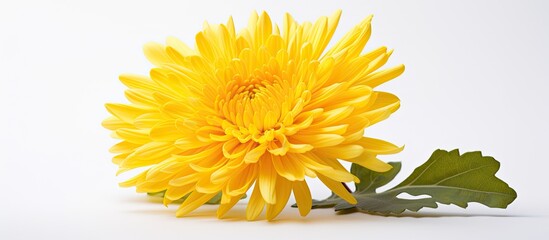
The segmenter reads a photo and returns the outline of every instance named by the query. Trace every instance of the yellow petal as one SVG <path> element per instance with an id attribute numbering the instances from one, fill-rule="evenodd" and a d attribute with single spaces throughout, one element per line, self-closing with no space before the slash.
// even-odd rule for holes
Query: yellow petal
<path id="1" fill-rule="evenodd" d="M 122 162 L 120 164 L 120 168 L 131 169 L 141 167 L 149 166 L 163 161 L 169 158 L 175 149 L 170 143 L 160 142 L 150 142 L 138 148 L 131 154 Z"/>
<path id="2" fill-rule="evenodd" d="M 316 161 L 311 158 L 309 154 L 305 155 L 306 154 L 296 154 L 290 153 L 292 154 L 287 154 L 287 158 L 293 159 L 296 161 L 300 162 L 304 167 L 315 170 L 316 171 L 321 169 L 324 170 L 328 171 L 334 169 L 322 163 Z"/>
<path id="3" fill-rule="evenodd" d="M 394 154 L 398 153 L 402 151 L 404 147 L 399 147 L 389 142 L 388 142 L 378 139 L 366 137 L 363 137 L 362 139 L 355 143 L 361 145 L 365 150 L 366 151 L 372 154 L 380 155 L 383 154 Z"/>
<path id="4" fill-rule="evenodd" d="M 310 153 L 306 154 L 293 154 L 289 157 L 294 157 L 300 160 L 300 161 L 305 167 L 315 171 L 324 175 L 332 179 L 337 181 L 344 182 L 357 181 L 357 178 L 351 174 L 335 160 L 326 159 L 326 162 L 314 154 Z"/>
<path id="5" fill-rule="evenodd" d="M 145 44 L 143 48 L 144 53 L 148 60 L 152 63 L 157 66 L 160 66 L 166 63 L 172 63 L 172 62 L 165 50 L 165 47 L 161 44 L 153 42 L 148 42 L 150 43 Z"/>
<path id="6" fill-rule="evenodd" d="M 297 134 L 299 135 L 295 135 L 291 136 L 291 142 L 300 142 L 309 144 L 316 148 L 326 147 L 338 145 L 339 144 L 345 140 L 345 138 L 340 135 L 334 134 L 323 134 L 307 135 L 303 135 Z"/>
<path id="7" fill-rule="evenodd" d="M 196 47 L 202 56 L 206 58 L 211 60 L 215 59 L 215 53 L 214 49 L 211 44 L 206 37 L 205 37 L 203 32 L 199 32 L 195 37 Z"/>
<path id="8" fill-rule="evenodd" d="M 145 113 L 136 118 L 133 123 L 136 128 L 145 129 L 154 127 L 157 124 L 166 120 L 160 113 Z"/>
<path id="9" fill-rule="evenodd" d="M 167 200 L 175 201 L 180 199 L 194 190 L 194 184 L 187 184 L 189 185 L 177 186 L 168 186 L 164 195 L 164 198 L 169 199 Z"/>
<path id="10" fill-rule="evenodd" d="M 115 131 L 118 137 L 132 143 L 137 144 L 145 144 L 150 142 L 151 140 L 149 136 L 149 129 L 136 129 L 126 128 L 122 128 Z"/>
<path id="11" fill-rule="evenodd" d="M 125 91 L 125 95 L 128 100 L 134 104 L 139 105 L 145 107 L 149 107 L 154 108 L 158 106 L 158 104 L 152 95 L 152 91 L 140 89 L 129 89 Z"/>
<path id="12" fill-rule="evenodd" d="M 396 66 L 385 70 L 376 72 L 366 77 L 358 82 L 356 83 L 359 84 L 365 84 L 373 88 L 378 86 L 401 75 L 404 71 L 406 67 L 402 64 Z"/>
<path id="13" fill-rule="evenodd" d="M 305 216 L 309 213 L 312 208 L 312 199 L 310 191 L 308 186 L 305 180 L 301 181 L 297 181 L 293 182 L 293 190 L 294 194 L 300 214 L 301 216 Z"/>
<path id="14" fill-rule="evenodd" d="M 172 186 L 179 187 L 188 185 L 192 183 L 192 184 L 196 184 L 196 181 L 200 179 L 201 173 L 193 172 L 192 172 L 188 170 L 185 170 L 190 172 L 182 176 L 175 177 L 169 181 L 169 185 Z"/>
<path id="15" fill-rule="evenodd" d="M 351 106 L 346 106 L 338 108 L 328 111 L 327 111 L 322 114 L 316 119 L 315 120 L 315 124 L 312 125 L 314 126 L 323 126 L 338 125 L 335 123 L 337 123 L 345 119 L 350 116 L 353 112 L 355 108 Z"/>
<path id="16" fill-rule="evenodd" d="M 312 145 L 308 144 L 293 144 L 289 143 L 290 147 L 288 150 L 288 152 L 293 153 L 304 153 L 310 151 L 314 148 Z"/>
<path id="17" fill-rule="evenodd" d="M 259 44 L 266 42 L 267 38 L 271 35 L 272 31 L 272 23 L 270 18 L 268 14 L 264 11 L 263 11 L 260 16 L 257 25 L 256 35 L 254 39 Z M 259 46 L 261 45 L 256 45 Z"/>
<path id="18" fill-rule="evenodd" d="M 348 191 L 342 184 L 342 182 L 335 181 L 319 173 L 318 177 L 322 182 L 336 194 L 340 197 L 346 201 L 351 204 L 356 204 L 357 202 L 353 195 L 350 193 Z"/>
<path id="19" fill-rule="evenodd" d="M 186 215 L 202 205 L 208 201 L 217 194 L 215 193 L 207 194 L 199 193 L 195 191 L 190 194 L 177 210 L 176 215 L 177 217 L 181 217 Z"/>
<path id="20" fill-rule="evenodd" d="M 227 162 L 227 164 L 220 168 L 215 171 L 210 177 L 210 181 L 215 184 L 226 182 L 232 177 L 239 173 L 247 166 L 241 159 L 232 159 Z"/>
<path id="21" fill-rule="evenodd" d="M 263 157 L 262 158 L 259 163 L 259 172 L 257 184 L 258 184 L 262 196 L 266 203 L 271 204 L 276 204 L 276 185 L 277 173 L 272 163 L 271 156 Z"/>
<path id="22" fill-rule="evenodd" d="M 151 129 L 149 134 L 151 139 L 155 141 L 174 141 L 182 137 L 183 133 L 182 133 L 176 128 L 175 121 L 171 120 L 169 121 L 165 121 L 157 124 Z"/>
<path id="23" fill-rule="evenodd" d="M 224 184 L 222 183 L 218 184 L 214 184 L 210 182 L 208 177 L 203 177 L 196 183 L 195 188 L 195 189 L 197 192 L 206 193 L 216 193 L 220 192 Z"/>
<path id="24" fill-rule="evenodd" d="M 348 159 L 349 162 L 352 162 L 357 164 L 374 171 L 379 172 L 384 172 L 388 171 L 393 168 L 392 167 L 391 165 L 380 160 L 374 155 L 366 152 L 364 154 L 359 157 L 352 159 Z"/>
<path id="25" fill-rule="evenodd" d="M 244 158 L 244 162 L 249 163 L 253 163 L 257 162 L 260 158 L 262 156 L 263 156 L 267 148 L 267 144 L 261 144 L 253 149 L 247 153 L 246 154 Z"/>
<path id="26" fill-rule="evenodd" d="M 145 171 L 123 182 L 119 183 L 119 186 L 122 187 L 130 187 L 135 186 L 146 179 L 146 176 L 148 171 Z"/>
<path id="27" fill-rule="evenodd" d="M 357 56 L 362 50 L 368 40 L 370 36 L 371 31 L 370 24 L 372 17 L 371 15 L 365 19 L 358 25 L 354 27 L 351 31 L 344 35 L 342 39 L 337 42 L 325 55 L 328 56 L 336 54 L 344 50 L 348 50 L 351 56 Z"/>
<path id="28" fill-rule="evenodd" d="M 367 127 L 370 125 L 370 121 L 367 117 L 361 116 L 354 116 L 344 120 L 347 124 L 348 128 L 346 130 L 345 137 L 348 138 L 347 136 L 348 136 L 355 133 L 360 131 L 361 132 Z M 347 138 L 344 142 L 346 143 L 350 142 Z"/>
<path id="29" fill-rule="evenodd" d="M 390 116 L 390 114 L 396 111 L 400 106 L 400 100 L 394 95 L 389 93 L 383 92 L 376 92 L 375 101 L 371 101 L 372 103 L 368 108 L 368 112 L 361 115 L 368 118 L 370 122 L 370 125 L 374 125 L 374 124 L 383 120 Z"/>
<path id="30" fill-rule="evenodd" d="M 119 164 L 124 161 L 132 152 L 133 154 L 133 151 L 129 151 L 131 152 L 128 152 L 120 154 L 117 155 L 112 158 L 112 162 L 117 165 L 121 165 Z"/>
<path id="31" fill-rule="evenodd" d="M 133 158 L 141 160 L 156 159 L 166 157 L 164 160 L 168 158 L 172 152 L 173 152 L 174 148 L 172 144 L 168 142 L 151 142 L 146 144 L 145 144 L 138 148 L 137 148 L 133 154 L 129 156 L 130 159 L 134 159 Z"/>
<path id="32" fill-rule="evenodd" d="M 286 156 L 281 157 L 277 156 L 273 156 L 272 159 L 273 165 L 278 174 L 283 177 L 290 181 L 303 180 L 305 175 L 305 170 L 303 165 L 297 161 L 290 157 Z"/>
<path id="33" fill-rule="evenodd" d="M 233 196 L 231 197 L 229 202 L 227 203 L 221 203 L 218 208 L 217 213 L 217 218 L 221 219 L 227 212 L 245 195 L 243 194 L 235 196 Z"/>
<path id="34" fill-rule="evenodd" d="M 278 176 L 276 182 L 277 182 L 276 191 L 276 203 L 274 204 L 267 204 L 266 215 L 267 219 L 269 220 L 273 220 L 284 208 L 285 207 L 291 192 L 292 186 L 292 182 L 289 181 L 282 177 Z"/>
<path id="35" fill-rule="evenodd" d="M 157 84 L 163 88 L 162 92 L 167 93 L 168 96 L 172 95 L 177 96 L 186 96 L 189 92 L 188 88 L 183 85 L 181 79 L 178 77 L 183 77 L 179 74 L 176 74 L 172 71 L 168 70 L 166 66 L 165 68 L 154 68 L 150 71 L 150 75 L 153 81 Z"/>
<path id="36" fill-rule="evenodd" d="M 192 107 L 187 104 L 183 102 L 171 102 L 164 104 L 160 110 L 167 115 L 178 120 L 181 119 L 191 118 L 194 111 L 195 111 Z"/>
<path id="37" fill-rule="evenodd" d="M 133 123 L 136 118 L 143 114 L 150 112 L 150 110 L 146 108 L 140 107 L 133 105 L 119 104 L 109 103 L 105 105 L 105 106 L 110 113 L 123 121 L 127 123 Z"/>
<path id="38" fill-rule="evenodd" d="M 320 17 L 315 23 L 312 28 L 310 33 L 307 37 L 307 41 L 312 43 L 311 46 L 314 51 L 311 55 L 311 58 L 315 58 L 314 59 L 318 58 L 323 51 L 326 43 L 325 39 L 325 35 L 328 30 L 328 18 L 326 17 Z"/>
<path id="39" fill-rule="evenodd" d="M 146 76 L 134 74 L 123 74 L 119 76 L 119 80 L 125 85 L 131 89 L 141 89 L 145 90 L 156 91 L 161 90 L 157 84 L 151 80 L 149 76 Z"/>
<path id="40" fill-rule="evenodd" d="M 252 193 L 246 209 L 246 216 L 247 220 L 255 220 L 263 210 L 263 209 L 265 205 L 264 197 L 263 199 L 261 192 L 260 194 L 259 184 L 256 182 L 254 189 Z"/>
<path id="41" fill-rule="evenodd" d="M 182 55 L 185 56 L 195 54 L 194 50 L 192 49 L 183 42 L 178 39 L 174 37 L 168 37 L 166 41 L 166 45 L 172 48 Z"/>
<path id="42" fill-rule="evenodd" d="M 141 145 L 125 141 L 121 141 L 123 142 L 120 142 L 111 147 L 109 150 L 112 153 L 124 153 L 132 151 Z"/>
<path id="43" fill-rule="evenodd" d="M 223 143 L 223 145 L 222 150 L 225 157 L 231 159 L 239 157 L 246 153 L 244 150 L 246 149 L 238 149 L 241 151 L 234 151 L 237 147 L 241 146 L 240 142 L 235 138 L 232 139 Z"/>
<path id="44" fill-rule="evenodd" d="M 359 156 L 363 153 L 364 149 L 364 147 L 360 145 L 340 145 L 336 146 L 317 149 L 322 153 L 322 155 L 330 158 L 347 159 L 355 158 Z"/>
<path id="45" fill-rule="evenodd" d="M 380 55 L 376 58 L 371 61 L 367 68 L 363 71 L 362 71 L 361 75 L 366 75 L 370 74 L 378 69 L 385 64 L 388 60 L 393 51 L 394 50 L 390 50 Z"/>
<path id="46" fill-rule="evenodd" d="M 115 130 L 121 128 L 133 128 L 133 125 L 124 121 L 123 121 L 116 117 L 109 117 L 103 121 L 102 124 L 103 127 L 110 130 Z"/>
<path id="47" fill-rule="evenodd" d="M 166 189 L 168 185 L 167 184 L 168 180 L 157 181 L 153 181 L 147 180 L 136 185 L 136 192 L 140 193 L 159 192 L 166 190 Z"/>
<path id="48" fill-rule="evenodd" d="M 255 165 L 250 165 L 240 173 L 239 172 L 237 176 L 230 179 L 227 184 L 227 191 L 226 189 L 227 194 L 233 196 L 237 196 L 246 193 L 246 192 L 250 187 L 252 183 L 256 180 L 258 172 L 257 166 Z"/>
<path id="49" fill-rule="evenodd" d="M 211 146 L 212 144 L 213 143 L 202 142 L 198 141 L 195 137 L 194 139 L 191 137 L 184 137 L 179 139 L 174 142 L 174 146 L 182 150 L 191 150 L 204 147 L 207 146 Z"/>

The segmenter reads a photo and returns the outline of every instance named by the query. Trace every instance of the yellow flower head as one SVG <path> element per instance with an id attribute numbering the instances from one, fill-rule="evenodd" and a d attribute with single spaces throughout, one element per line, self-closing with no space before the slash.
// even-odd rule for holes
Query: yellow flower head
<path id="1" fill-rule="evenodd" d="M 399 108 L 399 99 L 392 94 L 372 90 L 377 86 L 400 75 L 405 70 L 403 65 L 377 71 L 388 59 L 392 52 L 383 46 L 365 54 L 361 53 L 371 34 L 371 16 L 365 19 L 325 52 L 340 18 L 341 10 L 329 17 L 321 17 L 314 23 L 306 22 L 299 24 L 289 14 L 285 15 L 282 29 L 272 22 L 266 12 L 251 15 L 248 26 L 237 33 L 231 18 L 226 24 L 212 25 L 206 23 L 203 30 L 197 34 L 194 50 L 175 38 L 168 38 L 166 44 L 149 43 L 143 48 L 147 59 L 155 65 L 148 76 L 125 74 L 120 76 L 121 82 L 128 87 L 125 94 L 130 104 L 107 103 L 106 107 L 112 115 L 102 123 L 104 127 L 113 131 L 113 136 L 121 141 L 109 150 L 117 154 L 112 161 L 119 166 L 119 173 L 139 167 L 147 167 L 144 172 L 119 185 L 126 187 L 135 186 L 138 192 L 165 192 L 164 205 L 187 196 L 177 211 L 176 216 L 187 215 L 219 193 L 223 194 L 216 216 L 221 217 L 240 200 L 253 185 L 246 211 L 247 219 L 253 220 L 266 208 L 267 220 L 276 217 L 285 206 L 293 190 L 301 216 L 307 215 L 311 208 L 312 199 L 305 177 L 318 178 L 335 193 L 350 203 L 356 203 L 355 199 L 340 182 L 359 181 L 341 165 L 339 160 L 355 163 L 375 171 L 388 171 L 391 166 L 377 159 L 376 155 L 397 153 L 402 149 L 385 141 L 363 136 L 365 128 L 385 119 Z"/>

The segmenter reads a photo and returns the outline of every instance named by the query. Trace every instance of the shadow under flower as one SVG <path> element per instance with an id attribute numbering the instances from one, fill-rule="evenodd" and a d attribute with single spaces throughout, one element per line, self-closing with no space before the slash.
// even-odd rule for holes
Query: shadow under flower
<path id="1" fill-rule="evenodd" d="M 367 221 L 380 217 L 391 218 L 389 217 L 404 218 L 430 218 L 461 217 L 495 217 L 499 218 L 510 217 L 535 217 L 537 216 L 523 215 L 495 214 L 477 213 L 434 212 L 425 211 L 423 212 L 405 212 L 401 214 L 387 215 L 380 215 L 362 212 L 353 209 L 340 211 L 336 212 L 332 209 L 313 209 L 307 217 L 300 216 L 296 208 L 287 207 L 277 218 L 269 222 L 274 224 L 291 222 L 296 223 L 323 222 L 333 221 L 336 218 L 342 219 L 340 215 L 345 215 L 349 214 L 356 215 L 362 215 L 360 220 Z M 204 205 L 183 217 L 184 218 L 217 219 L 217 205 Z M 220 219 L 222 221 L 246 221 L 246 203 L 242 202 L 237 204 Z M 177 208 L 180 203 L 172 203 L 165 207 L 159 206 L 159 209 L 129 210 L 127 212 L 142 214 L 162 214 L 175 216 L 175 211 L 174 207 Z M 162 203 L 162 198 L 148 196 L 147 198 L 136 197 L 124 202 L 145 203 Z M 264 222 L 266 214 L 262 213 L 255 221 L 259 221 Z"/>

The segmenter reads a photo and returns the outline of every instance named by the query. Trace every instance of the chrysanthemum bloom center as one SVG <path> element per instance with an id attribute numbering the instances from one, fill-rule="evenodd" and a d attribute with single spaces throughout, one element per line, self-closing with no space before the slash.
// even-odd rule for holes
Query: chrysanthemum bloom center
<path id="1" fill-rule="evenodd" d="M 377 155 L 397 153 L 402 149 L 385 141 L 364 136 L 364 129 L 385 119 L 399 107 L 399 99 L 391 93 L 374 91 L 375 87 L 400 75 L 404 69 L 403 65 L 379 71 L 392 53 L 383 46 L 363 55 L 363 49 L 371 33 L 369 16 L 329 49 L 324 51 L 336 28 L 340 15 L 339 11 L 330 17 L 322 17 L 316 22 L 299 24 L 287 13 L 283 28 L 273 25 L 267 14 L 252 14 L 248 27 L 237 33 L 231 18 L 226 25 L 205 25 L 204 30 L 196 35 L 196 48 L 192 49 L 176 39 L 169 38 L 166 45 L 151 42 L 145 46 L 145 55 L 155 66 L 149 76 L 123 75 L 119 78 L 129 88 L 125 94 L 132 104 L 108 104 L 107 109 L 114 115 L 102 124 L 113 131 L 113 136 L 122 140 L 110 150 L 119 154 L 112 158 L 122 172 L 139 167 L 149 167 L 146 171 L 120 185 L 133 186 L 140 192 L 165 192 L 164 204 L 186 197 L 176 216 L 184 216 L 220 193 L 221 197 L 218 217 L 222 216 L 253 187 L 246 212 L 247 219 L 254 219 L 266 208 L 267 219 L 275 218 L 284 207 L 293 191 L 301 215 L 307 215 L 311 208 L 312 198 L 305 177 L 318 178 L 335 193 L 352 204 L 357 201 L 340 182 L 359 181 L 338 162 L 345 160 L 376 171 L 388 171 L 392 166 L 377 159 Z"/>
<path id="2" fill-rule="evenodd" d="M 294 125 L 295 117 L 299 116 L 305 105 L 310 101 L 311 95 L 303 81 L 292 83 L 283 77 L 274 57 L 268 60 L 275 66 L 264 66 L 252 70 L 248 76 L 235 74 L 226 86 L 223 94 L 218 95 L 226 97 L 216 100 L 216 110 L 223 115 L 224 119 L 222 125 L 226 138 L 234 137 L 233 141 L 227 142 L 224 152 L 226 157 L 232 157 L 227 149 L 232 149 L 241 144 L 248 144 L 240 147 L 245 151 L 253 150 L 261 154 L 266 150 L 274 155 L 283 156 L 291 149 L 287 137 L 306 127 L 312 122 L 312 118 L 300 125 Z M 294 149 L 302 152 L 313 148 L 309 145 L 299 145 L 293 144 Z M 235 61 L 232 67 L 237 68 L 240 61 Z M 246 162 L 254 162 L 258 159 L 246 159 Z M 239 69 L 230 69 L 234 72 Z"/>
<path id="3" fill-rule="evenodd" d="M 233 77 L 235 80 L 228 83 L 227 88 L 228 96 L 232 98 L 233 97 L 242 98 L 246 97 L 254 99 L 255 93 L 259 92 L 262 88 L 264 89 L 266 85 L 271 85 L 275 80 L 273 79 L 265 80 L 260 76 L 251 76 L 247 78 L 243 79 L 242 76 L 237 75 Z"/>

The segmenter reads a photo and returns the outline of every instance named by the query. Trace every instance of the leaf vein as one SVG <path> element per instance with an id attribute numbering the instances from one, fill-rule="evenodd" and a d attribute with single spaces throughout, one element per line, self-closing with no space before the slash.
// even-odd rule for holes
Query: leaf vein
<path id="1" fill-rule="evenodd" d="M 439 157 L 433 160 L 433 162 L 432 162 L 419 174 L 418 175 L 415 179 L 408 184 L 406 185 L 411 185 L 419 179 L 433 164 L 443 157 L 441 154 Z"/>
<path id="2" fill-rule="evenodd" d="M 458 187 L 439 185 L 414 185 L 412 186 L 406 186 L 394 189 L 385 192 L 383 193 L 393 192 L 395 191 L 400 193 L 402 192 L 406 192 L 405 189 L 408 188 L 447 188 L 460 190 L 474 192 L 484 194 L 493 194 L 507 196 L 512 196 L 511 194 L 507 194 L 498 192 L 484 191 Z M 431 195 L 428 193 L 423 193 L 429 195 Z M 402 191 L 397 191 L 400 190 Z"/>
<path id="3" fill-rule="evenodd" d="M 491 165 L 484 165 L 479 167 L 467 170 L 468 171 L 461 172 L 457 174 L 447 177 L 441 180 L 436 183 L 432 184 L 434 185 L 438 185 L 443 182 L 455 177 L 468 173 L 472 171 L 478 170 L 484 168 L 484 167 L 488 167 Z"/>

